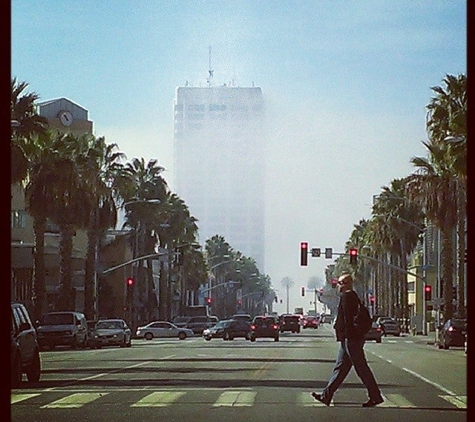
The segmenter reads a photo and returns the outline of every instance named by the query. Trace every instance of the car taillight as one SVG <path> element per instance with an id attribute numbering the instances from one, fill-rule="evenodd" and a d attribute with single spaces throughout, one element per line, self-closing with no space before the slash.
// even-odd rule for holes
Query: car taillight
<path id="1" fill-rule="evenodd" d="M 278 325 L 276 324 L 274 324 L 273 327 L 273 329 L 277 330 L 278 329 Z"/>
<path id="2" fill-rule="evenodd" d="M 448 329 L 448 331 L 454 331 L 454 327 L 450 326 Z"/>
<path id="3" fill-rule="evenodd" d="M 252 325 L 250 326 L 251 330 L 255 330 L 256 328 L 256 326 L 254 325 Z"/>

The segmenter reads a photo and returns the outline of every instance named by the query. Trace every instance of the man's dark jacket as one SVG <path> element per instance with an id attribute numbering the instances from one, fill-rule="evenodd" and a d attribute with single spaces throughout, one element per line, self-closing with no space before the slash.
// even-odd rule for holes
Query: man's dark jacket
<path id="1" fill-rule="evenodd" d="M 342 293 L 340 298 L 337 315 L 334 326 L 337 341 L 341 341 L 345 339 L 351 339 L 355 340 L 360 339 L 364 336 L 355 329 L 354 322 L 355 317 L 358 311 L 359 303 L 359 299 L 355 291 L 349 289 L 349 291 Z"/>

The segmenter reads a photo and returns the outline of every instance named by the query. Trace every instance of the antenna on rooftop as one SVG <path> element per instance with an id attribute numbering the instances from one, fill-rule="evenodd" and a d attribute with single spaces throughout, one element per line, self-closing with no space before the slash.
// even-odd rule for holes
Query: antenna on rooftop
<path id="1" fill-rule="evenodd" d="M 208 86 L 211 87 L 211 83 L 213 75 L 213 71 L 214 72 L 211 67 L 211 46 L 209 46 L 209 68 L 208 73 L 209 71 L 209 77 L 207 79 Z"/>

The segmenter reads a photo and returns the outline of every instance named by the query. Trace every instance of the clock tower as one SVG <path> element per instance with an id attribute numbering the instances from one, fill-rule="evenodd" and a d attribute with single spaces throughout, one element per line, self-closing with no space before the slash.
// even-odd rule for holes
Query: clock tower
<path id="1" fill-rule="evenodd" d="M 65 132 L 69 131 L 77 134 L 92 133 L 93 129 L 93 125 L 91 121 L 88 120 L 88 111 L 82 107 L 66 98 L 60 98 L 38 103 L 39 114 L 47 119 L 49 126 Z"/>

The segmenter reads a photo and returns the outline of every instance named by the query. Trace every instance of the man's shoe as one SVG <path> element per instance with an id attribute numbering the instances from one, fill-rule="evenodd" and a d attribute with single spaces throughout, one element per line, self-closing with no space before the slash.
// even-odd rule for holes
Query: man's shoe
<path id="1" fill-rule="evenodd" d="M 384 400 L 381 398 L 377 400 L 375 400 L 369 399 L 368 401 L 362 404 L 362 407 L 375 407 L 375 406 L 380 404 L 383 403 Z"/>
<path id="2" fill-rule="evenodd" d="M 331 405 L 330 404 L 330 401 L 327 401 L 323 399 L 321 394 L 313 392 L 311 394 L 314 399 L 318 401 L 319 401 L 327 406 Z"/>

